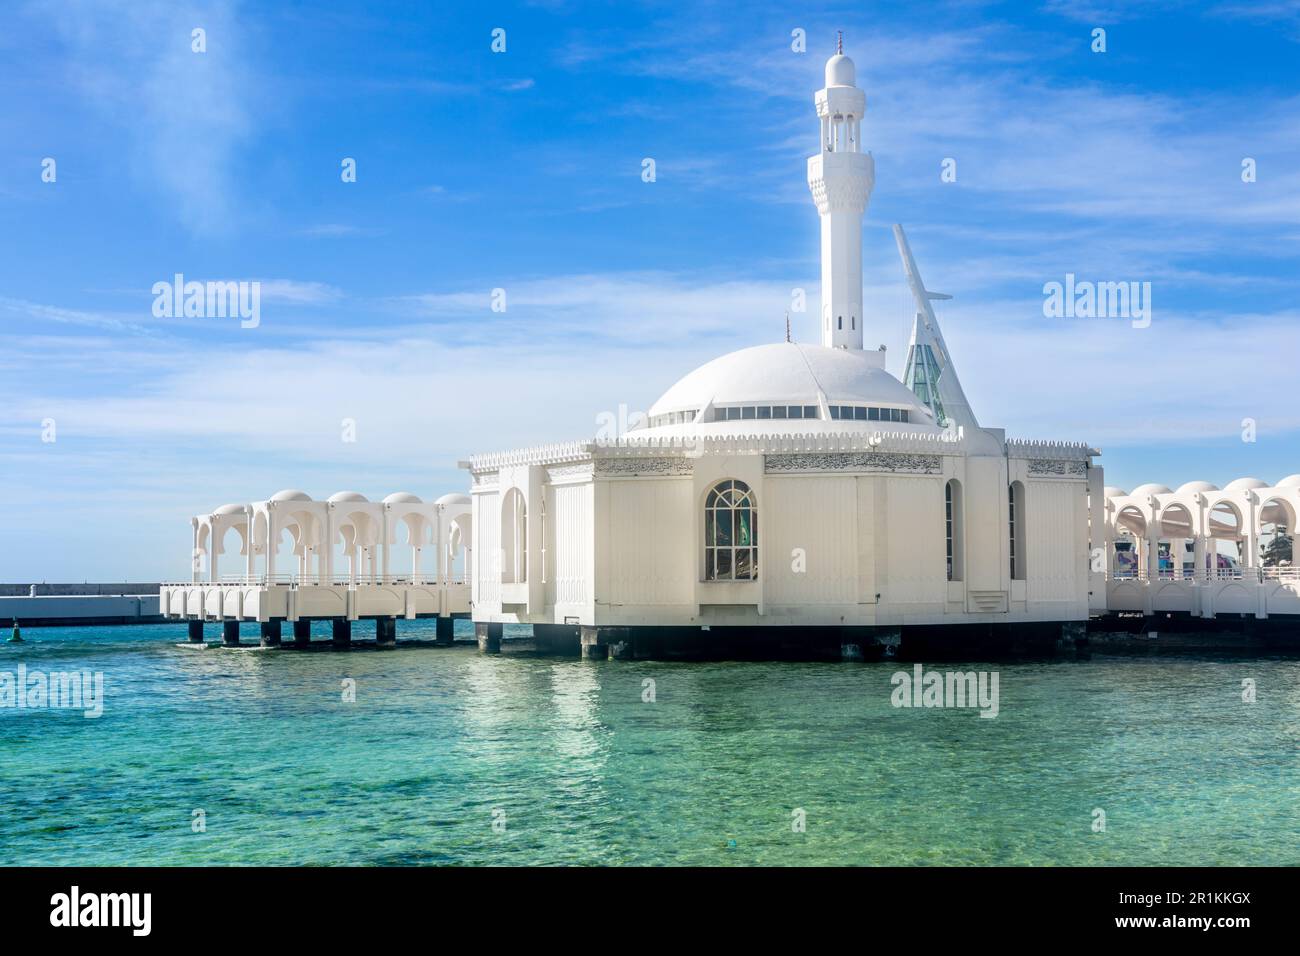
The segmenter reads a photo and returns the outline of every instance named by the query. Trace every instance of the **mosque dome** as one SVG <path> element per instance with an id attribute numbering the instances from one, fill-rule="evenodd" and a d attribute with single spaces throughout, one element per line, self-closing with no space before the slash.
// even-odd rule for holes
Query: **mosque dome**
<path id="1" fill-rule="evenodd" d="M 242 505 L 233 503 L 224 505 L 216 509 L 213 513 L 215 515 L 221 515 L 244 514 L 246 508 Z"/>
<path id="2" fill-rule="evenodd" d="M 1106 486 L 1104 489 L 1104 497 L 1109 498 L 1126 497 L 1128 496 L 1128 492 L 1117 486 Z"/>
<path id="3" fill-rule="evenodd" d="M 342 491 L 336 493 L 328 498 L 328 502 L 332 504 L 336 503 L 351 502 L 368 502 L 368 499 L 363 495 L 357 492 L 351 491 Z"/>
<path id="4" fill-rule="evenodd" d="M 1172 489 L 1165 485 L 1157 483 L 1149 483 L 1139 486 L 1133 490 L 1132 495 L 1136 497 L 1142 497 L 1150 495 L 1172 494 Z"/>
<path id="5" fill-rule="evenodd" d="M 399 503 L 408 504 L 418 504 L 423 502 L 418 496 L 408 492 L 394 492 L 383 499 L 383 504 L 395 504 Z"/>
<path id="6" fill-rule="evenodd" d="M 1276 487 L 1295 487 L 1300 486 L 1300 474 L 1294 474 L 1284 478 L 1278 482 Z"/>
<path id="7" fill-rule="evenodd" d="M 1219 490 L 1217 486 L 1207 481 L 1190 481 L 1178 487 L 1177 493 L 1182 494 L 1211 492 Z"/>
<path id="8" fill-rule="evenodd" d="M 304 492 L 294 489 L 286 489 L 278 492 L 272 496 L 270 500 L 275 502 L 296 501 L 311 501 L 312 499 Z"/>
<path id="9" fill-rule="evenodd" d="M 1269 487 L 1268 483 L 1257 478 L 1249 477 L 1243 477 L 1235 480 L 1229 483 L 1224 490 L 1229 491 L 1235 491 L 1252 490 Z"/>
<path id="10" fill-rule="evenodd" d="M 439 505 L 462 504 L 467 505 L 471 504 L 471 500 L 469 496 L 461 493 L 448 493 L 436 499 L 435 504 Z"/>
<path id="11" fill-rule="evenodd" d="M 728 353 L 695 369 L 669 388 L 650 410 L 650 418 L 673 412 L 696 412 L 707 406 L 816 406 L 823 398 L 828 405 L 848 404 L 909 410 L 912 424 L 934 424 L 929 412 L 914 393 L 881 367 L 880 353 L 785 342 L 751 347 Z"/>
<path id="12" fill-rule="evenodd" d="M 855 86 L 855 65 L 849 57 L 838 52 L 828 60 L 825 67 L 825 87 Z"/>

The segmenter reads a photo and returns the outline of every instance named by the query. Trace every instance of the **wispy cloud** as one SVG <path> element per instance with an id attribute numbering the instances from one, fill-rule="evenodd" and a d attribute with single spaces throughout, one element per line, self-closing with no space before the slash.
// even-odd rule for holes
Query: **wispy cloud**
<path id="1" fill-rule="evenodd" d="M 133 155 L 128 158 L 138 183 L 171 209 L 187 228 L 200 235 L 229 233 L 241 217 L 235 168 L 237 153 L 255 131 L 249 95 L 260 84 L 251 53 L 255 35 L 232 2 L 174 3 L 163 0 L 74 0 L 66 4 L 32 4 L 29 14 L 50 21 L 64 40 L 63 69 L 69 81 L 101 112 L 130 125 Z M 192 51 L 192 30 L 206 30 L 206 53 Z"/>

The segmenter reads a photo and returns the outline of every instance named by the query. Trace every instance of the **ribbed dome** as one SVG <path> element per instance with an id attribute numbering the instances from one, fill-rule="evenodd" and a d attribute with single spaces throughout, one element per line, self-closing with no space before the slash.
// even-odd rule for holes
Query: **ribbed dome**
<path id="1" fill-rule="evenodd" d="M 852 403 L 911 409 L 917 413 L 913 423 L 930 423 L 930 417 L 913 392 L 880 367 L 879 353 L 791 343 L 779 343 L 752 347 L 729 353 L 700 366 L 673 385 L 650 409 L 650 415 L 703 408 L 706 404 L 818 404 L 820 394 L 831 404 Z"/>

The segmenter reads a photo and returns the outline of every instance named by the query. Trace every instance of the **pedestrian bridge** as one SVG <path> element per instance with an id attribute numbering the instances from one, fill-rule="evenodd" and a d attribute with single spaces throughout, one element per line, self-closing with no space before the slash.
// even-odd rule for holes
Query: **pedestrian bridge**
<path id="1" fill-rule="evenodd" d="M 1175 490 L 1156 484 L 1141 485 L 1131 493 L 1115 488 L 1105 488 L 1106 556 L 1106 608 L 1112 612 L 1139 612 L 1147 615 L 1177 613 L 1211 619 L 1221 615 L 1246 616 L 1263 619 L 1281 615 L 1300 615 L 1300 569 L 1294 565 L 1292 546 L 1300 504 L 1300 475 L 1292 475 L 1273 485 L 1255 478 L 1239 478 L 1221 489 L 1205 481 L 1187 483 Z"/>
<path id="2" fill-rule="evenodd" d="M 189 620 L 191 641 L 202 641 L 203 622 L 222 622 L 225 643 L 238 643 L 240 621 L 261 622 L 264 645 L 279 645 L 280 622 L 293 622 L 296 644 L 309 640 L 312 619 L 333 620 L 336 644 L 350 638 L 350 623 L 366 618 L 375 619 L 378 642 L 392 643 L 396 618 L 438 617 L 437 636 L 450 642 L 453 618 L 470 614 L 471 506 L 469 496 L 450 494 L 428 504 L 410 493 L 395 493 L 376 503 L 355 492 L 341 492 L 319 501 L 297 490 L 285 490 L 264 501 L 227 505 L 192 519 L 193 557 L 190 581 L 160 584 L 159 613 L 166 619 Z M 236 541 L 244 569 L 236 574 L 220 574 L 222 558 Z"/>

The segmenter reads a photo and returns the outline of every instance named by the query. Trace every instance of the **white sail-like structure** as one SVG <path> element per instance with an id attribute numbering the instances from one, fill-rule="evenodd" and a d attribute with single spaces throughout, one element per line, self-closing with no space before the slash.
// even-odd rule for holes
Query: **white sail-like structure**
<path id="1" fill-rule="evenodd" d="M 977 430 L 979 425 L 962 388 L 931 304 L 935 300 L 949 300 L 952 296 L 927 290 L 919 274 L 902 226 L 895 224 L 893 230 L 908 282 L 916 302 L 917 310 L 911 336 L 903 382 L 934 413 L 937 425 Z"/>

